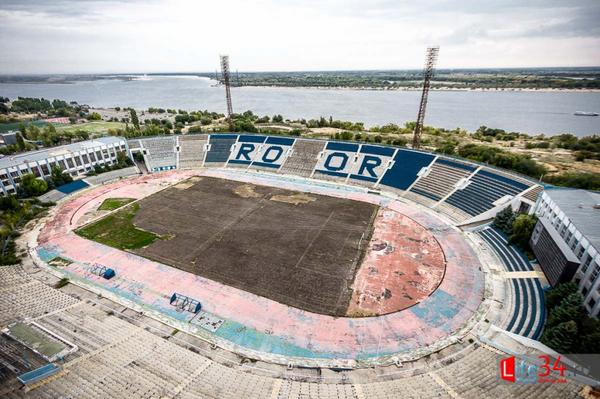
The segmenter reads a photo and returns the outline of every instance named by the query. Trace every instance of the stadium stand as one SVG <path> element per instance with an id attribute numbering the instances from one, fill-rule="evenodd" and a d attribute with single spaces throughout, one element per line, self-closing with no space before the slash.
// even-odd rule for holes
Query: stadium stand
<path id="1" fill-rule="evenodd" d="M 498 200 L 507 197 L 513 197 L 528 189 L 533 184 L 513 176 L 508 176 L 498 171 L 493 171 L 487 168 L 483 168 L 470 178 L 470 184 L 463 189 L 456 191 L 444 201 L 458 208 L 470 215 L 475 216 L 493 208 Z"/>
<path id="2" fill-rule="evenodd" d="M 284 137 L 271 137 L 266 138 L 265 144 L 259 148 L 250 166 L 251 169 L 262 170 L 267 170 L 271 171 L 279 169 L 285 162 L 288 156 L 292 153 L 292 148 L 296 139 Z"/>
<path id="3" fill-rule="evenodd" d="M 290 174 L 305 177 L 309 177 L 316 166 L 318 154 L 324 149 L 325 143 L 324 141 L 303 140 L 296 140 L 292 148 L 292 152 L 288 157 L 283 165 L 280 169 L 280 173 L 286 174 Z"/>
<path id="4" fill-rule="evenodd" d="M 251 163 L 252 163 L 261 144 L 265 142 L 266 138 L 265 136 L 244 135 L 239 135 L 237 141 L 234 145 L 227 162 L 227 166 L 247 169 Z"/>
<path id="5" fill-rule="evenodd" d="M 179 137 L 179 144 L 180 148 L 179 159 L 179 168 L 183 169 L 194 168 L 199 168 L 203 166 L 206 151 L 205 149 L 208 142 L 208 135 L 184 135 Z"/>
<path id="6" fill-rule="evenodd" d="M 537 339 L 541 338 L 546 315 L 543 287 L 538 278 L 509 278 L 510 283 L 509 288 L 512 293 L 512 301 L 513 309 L 510 313 L 511 316 L 506 326 L 505 330 L 530 338 Z M 517 248 L 509 243 L 503 233 L 492 227 L 486 227 L 476 232 L 492 248 L 508 272 L 521 272 L 534 271 L 533 267 L 525 255 Z"/>
<path id="7" fill-rule="evenodd" d="M 212 134 L 209 139 L 209 150 L 206 155 L 205 160 L 205 164 L 213 164 L 210 166 L 224 166 L 227 162 L 229 158 L 232 146 L 236 143 L 238 135 L 229 134 Z"/>
<path id="8" fill-rule="evenodd" d="M 339 142 L 327 142 L 325 148 L 319 157 L 313 176 L 315 178 L 332 181 L 345 182 L 348 178 L 360 146 L 358 144 Z"/>
<path id="9" fill-rule="evenodd" d="M 457 185 L 460 181 L 468 178 L 478 167 L 454 160 L 438 158 L 431 166 L 428 174 L 420 178 L 410 189 L 406 194 L 405 197 L 426 205 L 430 206 L 443 199 L 454 191 Z"/>
<path id="10" fill-rule="evenodd" d="M 422 169 L 428 167 L 434 159 L 435 155 L 402 149 L 399 149 L 394 158 L 394 165 L 386 172 L 381 181 L 381 184 L 387 186 L 395 191 L 403 192 L 409 188 L 414 183 Z"/>
<path id="11" fill-rule="evenodd" d="M 7 325 L 10 321 L 21 320 L 25 318 L 34 318 L 53 311 L 67 307 L 77 302 L 75 299 L 42 283 L 37 280 L 30 278 L 28 274 L 24 272 L 20 266 L 2 266 L 0 269 L 0 326 Z"/>
<path id="12" fill-rule="evenodd" d="M 356 161 L 350 171 L 349 180 L 354 184 L 370 187 L 375 186 L 379 179 L 378 177 L 383 175 L 391 162 L 396 151 L 393 147 L 374 146 L 364 144 L 361 145 L 356 157 Z"/>
<path id="13" fill-rule="evenodd" d="M 154 172 L 166 170 L 175 169 L 176 167 L 175 138 L 166 136 L 168 137 L 155 137 L 141 141 L 144 149 L 144 156 L 149 170 Z"/>

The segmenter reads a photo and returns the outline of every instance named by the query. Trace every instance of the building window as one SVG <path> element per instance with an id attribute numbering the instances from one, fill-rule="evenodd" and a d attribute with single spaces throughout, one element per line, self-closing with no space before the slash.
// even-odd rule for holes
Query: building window
<path id="1" fill-rule="evenodd" d="M 585 261 L 583 263 L 581 271 L 585 274 L 591 262 L 591 256 L 589 255 L 587 255 Z"/>
<path id="2" fill-rule="evenodd" d="M 598 265 L 596 265 L 593 271 L 590 276 L 589 281 L 592 282 L 594 281 L 600 272 L 600 266 Z"/>
<path id="3" fill-rule="evenodd" d="M 591 308 L 593 308 L 596 302 L 594 298 L 590 298 L 590 300 L 588 302 L 588 306 Z"/>
<path id="4" fill-rule="evenodd" d="M 581 260 L 582 257 L 585 251 L 585 248 L 582 246 L 581 246 L 578 251 L 577 257 Z"/>
<path id="5" fill-rule="evenodd" d="M 582 295 L 585 297 L 589 291 L 587 287 L 583 287 L 582 291 Z"/>

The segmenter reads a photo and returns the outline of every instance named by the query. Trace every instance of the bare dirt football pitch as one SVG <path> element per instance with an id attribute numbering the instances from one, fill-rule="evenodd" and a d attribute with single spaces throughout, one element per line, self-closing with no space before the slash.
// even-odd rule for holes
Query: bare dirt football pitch
<path id="1" fill-rule="evenodd" d="M 198 275 L 292 306 L 317 313 L 340 316 L 345 315 L 352 293 L 350 287 L 372 231 L 372 223 L 378 207 L 367 203 L 214 178 L 204 177 L 180 183 L 140 201 L 140 208 L 134 219 L 136 227 L 172 238 L 157 240 L 147 247 L 135 251 L 141 255 Z"/>

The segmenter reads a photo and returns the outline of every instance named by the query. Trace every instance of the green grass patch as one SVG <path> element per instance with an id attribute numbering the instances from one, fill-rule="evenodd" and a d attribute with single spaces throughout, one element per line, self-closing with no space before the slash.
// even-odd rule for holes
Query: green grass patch
<path id="1" fill-rule="evenodd" d="M 74 132 L 78 130 L 84 130 L 88 132 L 93 135 L 106 134 L 109 129 L 123 129 L 126 124 L 119 122 L 97 121 L 99 122 L 90 122 L 77 124 L 65 125 L 56 128 L 57 132 Z"/>
<path id="2" fill-rule="evenodd" d="M 90 239 L 115 248 L 126 250 L 138 249 L 149 245 L 155 241 L 159 236 L 153 233 L 139 229 L 133 224 L 133 220 L 139 208 L 139 203 L 134 203 L 89 225 L 76 230 L 77 234 L 85 238 Z"/>
<path id="3" fill-rule="evenodd" d="M 119 208 L 135 200 L 131 198 L 109 198 L 104 200 L 102 204 L 98 207 L 98 210 L 104 210 L 111 211 Z"/>

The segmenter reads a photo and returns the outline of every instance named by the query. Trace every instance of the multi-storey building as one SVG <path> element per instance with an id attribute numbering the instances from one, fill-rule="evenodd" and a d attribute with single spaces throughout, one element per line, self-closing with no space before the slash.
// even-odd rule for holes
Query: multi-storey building
<path id="1" fill-rule="evenodd" d="M 542 269 L 553 286 L 559 283 L 567 281 L 573 281 L 577 283 L 584 298 L 584 305 L 592 316 L 597 317 L 600 311 L 600 193 L 577 189 L 555 188 L 547 188 L 538 199 L 535 210 L 539 219 L 531 239 L 532 248 L 540 263 Z"/>
<path id="2" fill-rule="evenodd" d="M 57 166 L 74 177 L 81 175 L 93 169 L 95 165 L 115 164 L 118 151 L 127 151 L 127 143 L 125 139 L 118 137 L 102 137 L 96 139 L 84 141 L 72 144 L 44 149 L 0 158 L 0 195 L 14 194 L 23 175 L 31 173 L 40 178 L 50 177 L 52 167 Z"/>

